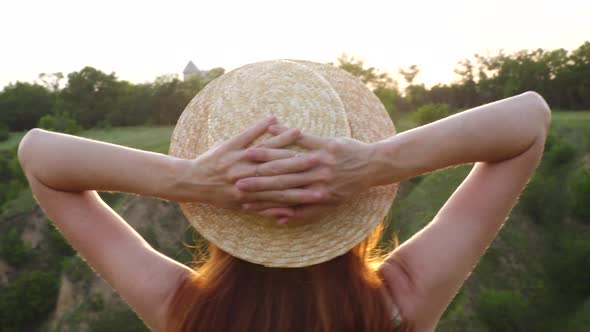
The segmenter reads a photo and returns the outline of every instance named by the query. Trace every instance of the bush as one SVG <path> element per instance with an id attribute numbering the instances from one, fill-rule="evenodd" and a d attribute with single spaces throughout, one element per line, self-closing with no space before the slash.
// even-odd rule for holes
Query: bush
<path id="1" fill-rule="evenodd" d="M 147 332 L 148 330 L 144 324 L 130 308 L 121 306 L 119 307 L 112 307 L 100 313 L 97 318 L 90 321 L 89 324 L 89 331 L 93 332 L 112 331 Z"/>
<path id="2" fill-rule="evenodd" d="M 48 231 L 47 238 L 48 244 L 51 254 L 60 257 L 65 257 L 74 255 L 76 253 L 75 251 L 63 236 L 57 228 L 52 224 L 48 227 Z"/>
<path id="3" fill-rule="evenodd" d="M 10 135 L 9 129 L 8 126 L 4 125 L 5 124 L 0 124 L 0 141 L 4 141 L 8 139 Z"/>
<path id="4" fill-rule="evenodd" d="M 9 231 L 0 238 L 0 256 L 9 264 L 15 267 L 18 267 L 24 264 L 30 256 L 31 252 L 29 248 L 25 245 L 20 236 L 15 228 L 11 228 Z"/>
<path id="5" fill-rule="evenodd" d="M 88 281 L 92 275 L 92 270 L 82 258 L 78 254 L 73 256 L 64 258 L 61 263 L 62 271 L 69 280 L 73 282 Z"/>
<path id="6" fill-rule="evenodd" d="M 526 213 L 533 218 L 534 222 L 538 224 L 553 226 L 560 225 L 563 220 L 568 214 L 571 207 L 571 194 L 568 190 L 564 190 L 568 179 L 562 177 L 557 174 L 547 174 L 537 171 L 525 189 L 520 199 L 519 206 Z"/>
<path id="7" fill-rule="evenodd" d="M 527 323 L 526 316 L 526 310 L 529 302 L 517 291 L 501 290 L 502 291 L 490 290 L 485 290 L 481 294 L 477 310 L 479 315 L 486 324 L 491 327 L 491 331 L 522 331 L 526 330 Z"/>
<path id="8" fill-rule="evenodd" d="M 561 141 L 550 148 L 545 158 L 550 166 L 556 167 L 568 164 L 576 159 L 577 153 L 575 146 L 565 141 Z"/>
<path id="9" fill-rule="evenodd" d="M 16 149 L 9 151 L 0 151 L 0 207 L 6 202 L 16 197 L 22 189 L 26 187 L 26 178 L 23 173 L 17 158 Z"/>
<path id="10" fill-rule="evenodd" d="M 71 117 L 65 113 L 52 115 L 51 114 L 45 115 L 39 120 L 38 127 L 49 130 L 55 131 L 72 134 L 75 134 L 81 131 L 81 127 L 77 124 L 76 120 Z"/>
<path id="11" fill-rule="evenodd" d="M 57 300 L 59 288 L 59 279 L 55 274 L 37 271 L 23 273 L 11 284 L 5 288 L 0 293 L 0 326 L 3 331 L 27 331 L 36 330 L 30 326 L 35 322 L 39 322 L 54 309 Z"/>
<path id="12" fill-rule="evenodd" d="M 590 297 L 590 267 L 590 242 L 583 235 L 569 234 L 561 239 L 559 246 L 554 252 L 554 257 L 550 260 L 549 271 L 549 275 L 552 284 L 557 294 L 564 299 L 564 303 L 574 306 L 580 302 Z"/>
<path id="13" fill-rule="evenodd" d="M 100 293 L 92 293 L 88 299 L 88 305 L 91 311 L 101 311 L 105 309 L 104 303 L 104 299 Z"/>
<path id="14" fill-rule="evenodd" d="M 443 103 L 432 103 L 430 104 L 426 104 L 418 108 L 416 112 L 413 115 L 415 122 L 419 125 L 424 125 L 438 120 L 446 117 L 454 113 L 450 105 Z"/>
<path id="15" fill-rule="evenodd" d="M 573 177 L 572 182 L 572 187 L 574 199 L 573 208 L 573 213 L 584 221 L 590 223 L 590 171 L 583 169 L 576 173 Z"/>

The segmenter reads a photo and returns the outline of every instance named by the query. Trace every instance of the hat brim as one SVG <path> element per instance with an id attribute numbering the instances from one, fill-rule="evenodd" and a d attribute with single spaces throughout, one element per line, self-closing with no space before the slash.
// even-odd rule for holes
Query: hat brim
<path id="1" fill-rule="evenodd" d="M 247 65 L 227 73 L 210 83 L 193 98 L 180 117 L 172 135 L 170 150 L 170 155 L 185 158 L 195 158 L 212 146 L 239 133 L 270 114 L 275 115 L 281 124 L 320 136 L 347 136 L 366 142 L 373 142 L 395 135 L 395 127 L 379 99 L 361 82 L 347 72 L 329 65 L 297 60 L 274 60 Z M 347 252 L 367 237 L 386 216 L 395 197 L 397 184 L 372 188 L 354 197 L 349 201 L 336 207 L 333 213 L 317 222 L 280 225 L 269 219 L 199 203 L 180 203 L 180 207 L 190 223 L 207 239 L 223 250 L 234 256 L 250 262 L 271 267 L 302 267 L 322 263 Z"/>

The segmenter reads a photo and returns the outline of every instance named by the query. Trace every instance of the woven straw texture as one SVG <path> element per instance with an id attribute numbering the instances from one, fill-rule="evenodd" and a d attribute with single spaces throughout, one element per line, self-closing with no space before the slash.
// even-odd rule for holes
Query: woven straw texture
<path id="1" fill-rule="evenodd" d="M 195 158 L 209 148 L 237 134 L 269 115 L 275 115 L 281 125 L 299 128 L 304 132 L 325 137 L 346 136 L 366 142 L 374 142 L 395 134 L 395 128 L 379 99 L 360 81 L 343 70 L 328 65 L 296 60 L 274 60 L 247 65 L 227 73 L 210 83 L 193 98 L 180 117 L 173 133 L 169 155 L 185 158 Z M 345 253 L 366 238 L 385 217 L 393 201 L 397 189 L 396 185 L 373 187 L 335 208 L 332 214 L 314 223 L 279 225 L 268 219 L 199 203 L 180 203 L 180 207 L 190 223 L 207 239 L 229 254 L 247 261 L 271 267 L 302 267 L 322 263 Z"/>

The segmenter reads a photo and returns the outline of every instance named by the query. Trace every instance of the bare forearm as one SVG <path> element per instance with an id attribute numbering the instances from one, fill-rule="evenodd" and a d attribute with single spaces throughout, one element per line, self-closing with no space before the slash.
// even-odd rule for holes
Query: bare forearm
<path id="1" fill-rule="evenodd" d="M 418 175 L 454 165 L 473 162 L 496 162 L 512 158 L 524 152 L 538 139 L 546 135 L 550 118 L 550 110 L 542 98 L 537 93 L 527 93 L 468 110 L 430 124 L 410 130 L 378 143 L 375 155 L 376 168 L 384 171 L 379 172 L 382 176 L 376 180 L 380 184 L 398 182 Z M 385 170 L 396 170 L 391 173 Z"/>
<path id="2" fill-rule="evenodd" d="M 19 158 L 28 176 L 33 175 L 41 182 L 47 186 L 57 190 L 76 192 L 88 190 L 128 192 L 167 199 L 176 199 L 174 190 L 170 190 L 175 184 L 182 160 L 161 154 L 144 151 L 69 135 L 35 129 L 26 134 L 19 146 Z"/>

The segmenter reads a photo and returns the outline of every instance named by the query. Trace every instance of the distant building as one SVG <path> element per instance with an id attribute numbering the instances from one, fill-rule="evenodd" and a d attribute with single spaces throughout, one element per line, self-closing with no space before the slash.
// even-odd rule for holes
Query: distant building
<path id="1" fill-rule="evenodd" d="M 188 80 L 191 77 L 197 75 L 201 75 L 201 72 L 197 67 L 192 61 L 189 61 L 187 65 L 185 67 L 183 71 L 183 73 L 184 81 Z"/>

